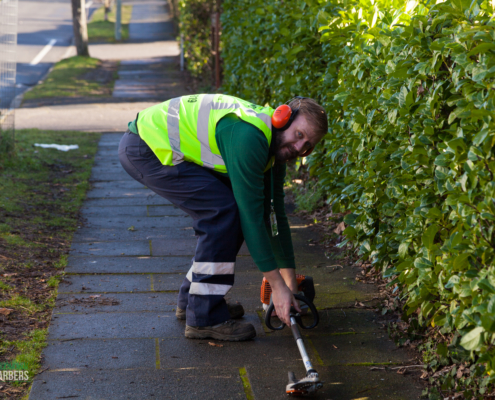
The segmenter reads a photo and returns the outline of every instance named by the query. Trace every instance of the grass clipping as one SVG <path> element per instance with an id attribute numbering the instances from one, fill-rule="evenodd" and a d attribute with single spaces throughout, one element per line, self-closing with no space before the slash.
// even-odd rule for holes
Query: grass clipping
<path id="1" fill-rule="evenodd" d="M 40 367 L 40 356 L 45 343 L 47 329 L 57 293 L 57 285 L 63 278 L 63 270 L 66 265 L 72 236 L 78 225 L 79 211 L 89 186 L 89 177 L 100 134 L 60 131 L 22 130 L 16 132 L 16 152 L 14 156 L 0 159 L 0 309 L 7 310 L 0 314 L 2 329 L 0 335 L 0 365 L 10 364 L 21 365 L 23 370 L 27 370 L 31 381 Z M 29 381 L 5 381 L 0 384 L 0 398 L 19 399 L 27 392 Z M 32 146 L 35 143 L 79 144 L 79 149 L 66 152 Z"/>
<path id="2" fill-rule="evenodd" d="M 117 77 L 117 63 L 113 62 L 104 62 L 95 58 L 78 56 L 74 56 L 60 61 L 54 67 L 44 82 L 36 86 L 32 90 L 25 93 L 24 100 L 30 100 L 42 98 L 59 97 L 102 97 L 111 96 L 115 80 Z"/>
<path id="3" fill-rule="evenodd" d="M 108 20 L 105 21 L 104 7 L 101 7 L 93 13 L 91 20 L 88 24 L 88 39 L 90 43 L 99 42 L 106 42 L 113 43 L 118 41 L 115 38 L 115 6 L 108 15 Z M 132 13 L 132 5 L 122 5 L 121 26 L 121 36 L 123 42 L 129 38 L 129 25 Z"/>

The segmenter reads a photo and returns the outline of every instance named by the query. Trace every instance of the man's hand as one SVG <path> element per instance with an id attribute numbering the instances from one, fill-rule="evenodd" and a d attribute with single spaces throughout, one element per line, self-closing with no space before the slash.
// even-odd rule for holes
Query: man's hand
<path id="1" fill-rule="evenodd" d="M 272 300 L 279 319 L 284 323 L 289 326 L 291 325 L 290 320 L 290 310 L 292 304 L 298 312 L 301 312 L 298 302 L 295 299 L 292 292 L 286 284 L 278 269 L 263 273 L 272 288 Z"/>

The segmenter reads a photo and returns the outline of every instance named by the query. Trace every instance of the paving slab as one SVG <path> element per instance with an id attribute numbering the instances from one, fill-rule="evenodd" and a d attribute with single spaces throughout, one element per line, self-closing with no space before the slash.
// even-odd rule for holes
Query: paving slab
<path id="1" fill-rule="evenodd" d="M 189 215 L 173 205 L 151 205 L 141 204 L 143 205 L 123 206 L 83 206 L 81 209 L 81 214 L 85 217 L 91 216 L 94 217 L 102 217 L 110 215 L 117 216 L 121 216 L 123 215 L 136 218 L 143 217 L 152 217 L 175 216 L 179 215 L 184 216 Z"/>
<path id="2" fill-rule="evenodd" d="M 169 201 L 162 197 L 155 194 L 144 199 L 136 198 L 123 197 L 119 198 L 94 198 L 86 199 L 84 203 L 86 207 L 87 206 L 121 206 L 144 205 L 142 204 L 151 205 L 172 205 Z"/>
<path id="3" fill-rule="evenodd" d="M 93 256 L 81 257 L 76 257 L 70 256 L 68 262 L 66 272 L 70 274 L 117 273 L 187 273 L 192 264 L 192 257 L 124 257 L 97 257 Z M 236 263 L 236 271 L 240 273 L 243 271 L 255 271 L 261 280 L 261 275 L 258 270 L 251 257 L 238 257 Z"/>
<path id="4" fill-rule="evenodd" d="M 117 217 L 109 216 L 107 217 L 86 217 L 84 220 L 83 226 L 95 228 L 126 229 L 126 230 L 132 227 L 137 230 L 145 230 L 149 228 L 174 229 L 190 228 L 192 224 L 192 219 L 188 216 L 149 217 L 143 218 L 130 221 L 128 217 Z"/>
<path id="5" fill-rule="evenodd" d="M 96 298 L 91 294 L 61 294 L 57 297 L 55 314 L 66 313 L 90 313 L 113 312 L 127 312 L 146 311 L 165 312 L 172 313 L 176 310 L 178 292 L 152 292 L 150 293 L 123 293 L 101 294 Z"/>
<path id="6" fill-rule="evenodd" d="M 150 241 L 146 240 L 142 241 L 133 241 L 111 242 L 82 242 L 72 243 L 70 254 L 72 255 L 83 256 L 93 255 L 98 256 L 119 256 L 123 255 L 132 256 L 147 256 L 151 255 Z"/>
<path id="7" fill-rule="evenodd" d="M 59 286 L 59 292 L 64 293 L 93 293 L 116 292 L 137 292 L 150 291 L 152 290 L 151 281 L 151 274 L 127 275 L 121 274 L 123 275 L 68 275 Z"/>
<path id="8" fill-rule="evenodd" d="M 147 187 L 139 182 L 133 179 L 129 179 L 124 181 L 114 181 L 116 180 L 105 182 L 95 182 L 91 185 L 93 189 L 116 189 L 116 188 L 129 190 L 136 189 L 142 189 Z"/>
<path id="9" fill-rule="evenodd" d="M 139 240 L 181 238 L 189 239 L 195 237 L 193 229 L 179 228 L 172 229 L 162 228 L 135 229 L 135 226 L 133 230 L 112 228 L 111 229 L 88 227 L 81 227 L 73 237 L 73 242 L 90 241 L 88 242 L 111 241 L 118 241 Z"/>
<path id="10" fill-rule="evenodd" d="M 135 312 L 133 313 L 104 313 L 82 314 L 54 314 L 50 325 L 48 339 L 51 340 L 57 339 L 59 340 L 78 339 L 139 338 L 159 338 L 182 337 L 184 333 L 185 326 L 182 321 L 178 321 L 173 313 L 141 312 Z"/>
<path id="11" fill-rule="evenodd" d="M 382 331 L 378 334 L 372 335 L 367 334 L 347 335 L 339 335 L 331 337 L 325 336 L 311 335 L 312 343 L 325 365 L 352 364 L 375 363 L 405 363 L 412 358 L 405 352 L 399 351 L 392 340 L 388 339 L 387 331 Z"/>
<path id="12" fill-rule="evenodd" d="M 170 57 L 171 61 L 179 62 L 180 49 L 176 40 L 155 40 L 157 39 L 145 43 L 141 42 L 116 44 L 97 44 L 89 45 L 89 49 L 91 56 L 103 60 L 115 61 L 122 60 L 138 60 L 142 59 Z M 106 131 L 110 131 L 109 129 L 105 129 Z"/>
<path id="13" fill-rule="evenodd" d="M 132 400 L 171 399 L 182 400 L 186 399 L 197 400 L 217 400 L 221 399 L 244 400 L 246 399 L 238 369 L 232 368 L 211 368 L 201 369 L 184 370 L 180 369 L 142 370 L 137 369 L 127 370 L 111 370 L 95 369 L 91 370 L 83 369 L 74 371 L 58 372 L 52 372 L 46 371 L 36 377 L 31 390 L 30 399 L 41 400 L 50 400 L 68 398 L 78 398 L 86 400 Z"/>
<path id="14" fill-rule="evenodd" d="M 146 197 L 155 195 L 155 193 L 149 189 L 141 188 L 143 189 L 137 189 L 115 188 L 111 189 L 107 188 L 95 188 L 87 191 L 87 198 L 98 198 L 121 197 L 146 198 Z"/>
<path id="15" fill-rule="evenodd" d="M 191 257 L 124 257 L 96 257 L 92 256 L 82 257 L 74 257 L 70 256 L 68 262 L 68 266 L 65 271 L 72 274 L 89 273 L 150 273 L 179 272 L 186 273 L 192 264 Z"/>
<path id="16" fill-rule="evenodd" d="M 129 178 L 129 176 L 126 171 L 122 170 L 117 170 L 113 172 L 112 171 L 108 171 L 102 172 L 92 171 L 89 181 L 91 182 L 108 181 L 115 179 L 118 180 L 125 180 Z"/>
<path id="17" fill-rule="evenodd" d="M 145 368 L 152 369 L 156 368 L 156 340 L 152 338 L 143 338 L 141 339 L 113 339 L 87 340 L 61 341 L 49 341 L 47 346 L 44 351 L 45 363 L 51 369 L 74 368 L 94 368 L 107 370 L 114 369 L 125 369 L 130 368 L 143 369 Z"/>
<path id="18" fill-rule="evenodd" d="M 107 136 L 109 135 L 108 133 L 106 137 L 104 134 L 98 144 L 98 148 L 105 147 L 117 147 L 117 149 L 119 144 L 122 136 L 121 134 L 110 134 L 113 136 Z"/>
<path id="19" fill-rule="evenodd" d="M 231 342 L 213 341 L 222 347 L 208 345 L 212 340 L 202 340 L 170 339 L 160 340 L 160 353 L 161 365 L 166 368 L 213 367 L 217 365 L 227 365 L 238 368 L 258 365 L 264 361 L 252 356 L 255 354 L 262 355 L 263 359 L 278 366 L 296 364 L 300 356 L 294 340 L 290 337 L 274 338 L 265 335 L 246 342 Z"/>
<path id="20" fill-rule="evenodd" d="M 144 292 L 163 291 L 178 290 L 186 274 L 113 274 L 111 275 L 68 275 L 60 285 L 58 290 L 62 293 L 95 293 L 118 292 Z"/>

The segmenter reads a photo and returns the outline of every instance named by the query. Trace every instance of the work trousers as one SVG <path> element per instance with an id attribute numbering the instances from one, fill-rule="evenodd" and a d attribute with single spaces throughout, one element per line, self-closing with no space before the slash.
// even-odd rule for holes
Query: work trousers
<path id="1" fill-rule="evenodd" d="M 244 240 L 242 233 L 238 209 L 232 190 L 230 180 L 194 163 L 184 161 L 174 166 L 163 165 L 144 141 L 136 134 L 126 132 L 120 141 L 118 153 L 121 164 L 129 175 L 159 195 L 165 198 L 191 216 L 193 220 L 193 228 L 198 239 L 192 265 L 181 286 L 178 298 L 178 308 L 186 310 L 186 323 L 190 326 L 211 326 L 227 321 L 230 317 L 224 297 L 234 284 L 234 269 L 237 254 Z"/>

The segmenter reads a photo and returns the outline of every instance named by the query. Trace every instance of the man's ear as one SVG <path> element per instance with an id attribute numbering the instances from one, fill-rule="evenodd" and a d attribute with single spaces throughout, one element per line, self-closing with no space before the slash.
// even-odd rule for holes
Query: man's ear
<path id="1" fill-rule="evenodd" d="M 314 150 L 315 147 L 313 147 L 311 148 L 301 155 L 301 157 L 306 157 L 310 155 Z"/>

